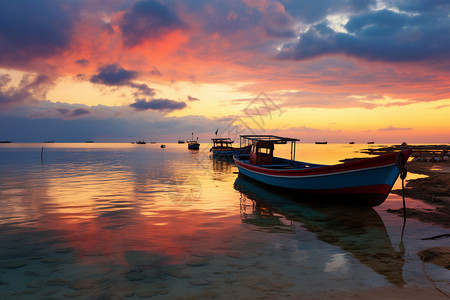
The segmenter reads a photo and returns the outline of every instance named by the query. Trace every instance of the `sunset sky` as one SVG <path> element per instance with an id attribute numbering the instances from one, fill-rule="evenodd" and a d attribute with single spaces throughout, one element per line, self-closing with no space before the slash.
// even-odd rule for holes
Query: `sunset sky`
<path id="1" fill-rule="evenodd" d="M 148 141 L 171 142 L 189 138 L 192 133 L 207 142 L 218 128 L 222 136 L 257 133 L 285 135 L 298 138 L 305 142 L 321 141 L 366 143 L 373 140 L 378 143 L 450 143 L 450 0 L 286 0 L 282 1 L 262 0 L 140 0 L 1 0 L 0 5 L 0 140 L 8 139 L 17 142 L 40 142 L 51 140 L 62 142 L 127 142 L 143 139 Z"/>

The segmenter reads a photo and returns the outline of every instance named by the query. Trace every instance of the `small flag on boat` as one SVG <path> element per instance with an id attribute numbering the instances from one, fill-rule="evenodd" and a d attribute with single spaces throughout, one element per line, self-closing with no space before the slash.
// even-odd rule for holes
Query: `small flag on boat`
<path id="1" fill-rule="evenodd" d="M 216 137 L 218 133 L 218 128 L 215 133 Z"/>

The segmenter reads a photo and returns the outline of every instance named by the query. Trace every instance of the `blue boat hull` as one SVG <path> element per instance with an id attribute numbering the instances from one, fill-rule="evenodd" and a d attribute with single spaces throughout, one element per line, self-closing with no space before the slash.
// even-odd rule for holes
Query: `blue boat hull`
<path id="1" fill-rule="evenodd" d="M 360 204 L 374 206 L 381 204 L 386 199 L 399 175 L 399 171 L 395 161 L 397 153 L 375 158 L 370 158 L 359 161 L 331 166 L 316 165 L 300 162 L 296 162 L 291 168 L 281 169 L 277 169 L 276 166 L 256 166 L 249 163 L 247 156 L 233 156 L 234 160 L 241 174 L 263 183 L 288 190 L 294 190 L 301 193 L 325 196 L 337 196 L 341 199 L 358 200 Z M 287 160 L 276 158 L 277 160 L 282 162 Z M 405 162 L 409 156 L 410 151 L 406 158 Z"/>

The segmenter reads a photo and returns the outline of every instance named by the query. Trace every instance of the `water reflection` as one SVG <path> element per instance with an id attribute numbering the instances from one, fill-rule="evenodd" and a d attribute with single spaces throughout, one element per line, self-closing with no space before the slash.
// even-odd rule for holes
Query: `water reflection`
<path id="1" fill-rule="evenodd" d="M 317 204 L 310 202 L 295 202 L 295 198 L 291 195 L 285 194 L 280 194 L 279 190 L 273 190 L 243 176 L 238 176 L 234 184 L 234 188 L 241 193 L 241 222 L 255 226 L 255 230 L 273 231 L 278 232 L 283 231 L 288 232 L 294 230 L 294 226 L 291 222 L 300 222 L 301 226 L 314 233 L 318 239 L 341 248 L 350 253 L 362 263 L 368 266 L 377 273 L 384 276 L 391 283 L 400 286 L 404 284 L 402 273 L 404 263 L 403 252 L 394 250 L 382 219 L 372 207 L 358 207 Z M 343 257 L 335 256 L 327 266 L 330 270 L 340 267 L 344 264 Z"/>
<path id="2" fill-rule="evenodd" d="M 234 165 L 235 165 L 233 160 L 231 157 L 223 156 L 211 155 L 210 158 L 212 162 L 212 167 L 214 171 L 222 173 L 225 173 L 230 174 L 233 169 Z"/>

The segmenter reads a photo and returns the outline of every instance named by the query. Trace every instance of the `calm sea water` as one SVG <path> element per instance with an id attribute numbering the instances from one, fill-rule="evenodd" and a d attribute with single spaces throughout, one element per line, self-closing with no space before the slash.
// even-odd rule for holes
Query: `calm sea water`
<path id="1" fill-rule="evenodd" d="M 391 194 L 383 205 L 373 208 L 359 208 L 298 202 L 277 190 L 269 189 L 239 176 L 233 163 L 211 158 L 207 144 L 203 143 L 200 151 L 189 151 L 186 144 L 166 144 L 167 148 L 161 149 L 159 144 L 136 145 L 130 144 L 22 144 L 0 144 L 0 299 L 140 299 L 150 297 L 158 299 L 271 299 L 328 298 L 338 291 L 357 291 L 380 287 L 397 286 L 405 288 L 420 287 L 433 287 L 429 277 L 442 289 L 449 292 L 449 270 L 427 263 L 424 270 L 416 253 L 425 248 L 445 245 L 445 239 L 427 240 L 421 239 L 450 232 L 445 229 L 408 219 L 403 229 L 403 219 L 387 212 L 387 208 L 399 208 L 403 206 L 399 196 Z M 332 164 L 344 158 L 367 156 L 358 152 L 369 145 L 315 144 L 297 144 L 297 159 L 317 163 Z M 278 156 L 290 157 L 288 145 L 276 148 Z M 427 208 L 422 202 L 407 198 L 407 206 Z M 41 147 L 45 148 L 41 162 Z M 418 177 L 409 173 L 408 178 Z"/>

